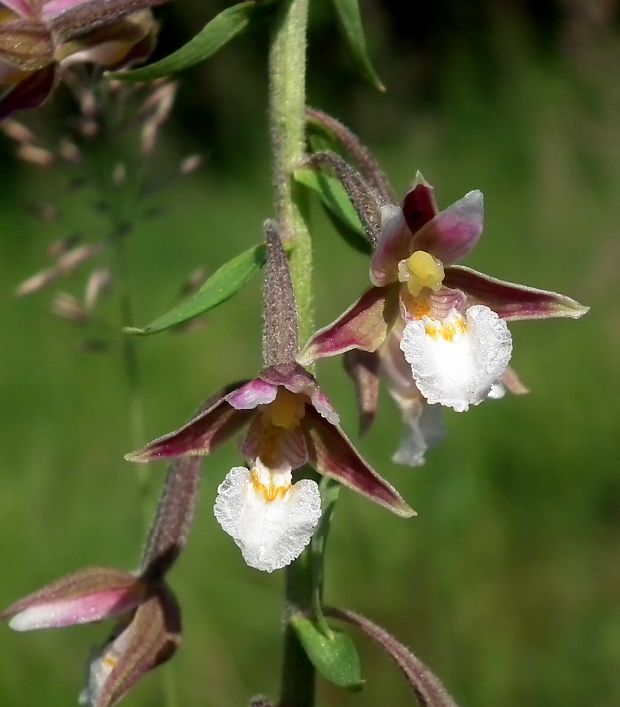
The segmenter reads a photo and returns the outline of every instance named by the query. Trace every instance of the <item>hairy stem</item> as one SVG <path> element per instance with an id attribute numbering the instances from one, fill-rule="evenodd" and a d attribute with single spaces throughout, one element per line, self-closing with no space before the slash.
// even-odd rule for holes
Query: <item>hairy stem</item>
<path id="1" fill-rule="evenodd" d="M 310 235 L 304 217 L 304 204 L 301 193 L 292 181 L 292 172 L 303 158 L 305 143 L 305 61 L 308 0 L 288 0 L 283 3 L 274 25 L 269 56 L 270 114 L 276 218 L 283 243 L 290 249 L 289 267 L 297 308 L 300 338 L 305 341 L 313 330 L 312 270 L 312 251 Z M 306 552 L 287 568 L 286 581 L 284 650 L 280 702 L 280 707 L 313 707 L 315 700 L 315 672 L 288 620 L 293 611 L 310 609 L 312 604 L 312 566 L 310 554 Z"/>
<path id="2" fill-rule="evenodd" d="M 269 60 L 270 102 L 270 123 L 273 157 L 273 174 L 275 197 L 276 219 L 279 225 L 283 242 L 291 247 L 289 262 L 297 306 L 301 341 L 307 339 L 312 332 L 313 325 L 312 270 L 312 249 L 310 235 L 304 218 L 305 202 L 301 189 L 293 183 L 292 172 L 300 163 L 304 155 L 305 141 L 305 61 L 308 0 L 289 0 L 284 2 L 274 28 Z"/>

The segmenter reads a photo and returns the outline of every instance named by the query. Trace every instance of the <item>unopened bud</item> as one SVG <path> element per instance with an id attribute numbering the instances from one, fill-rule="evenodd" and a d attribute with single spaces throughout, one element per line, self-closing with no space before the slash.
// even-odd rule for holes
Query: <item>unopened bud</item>
<path id="1" fill-rule="evenodd" d="M 80 122 L 79 127 L 80 132 L 84 137 L 88 138 L 92 138 L 98 135 L 99 131 L 99 123 L 95 120 L 89 119 L 85 119 Z"/>
<path id="2" fill-rule="evenodd" d="M 197 291 L 207 279 L 208 272 L 204 266 L 193 270 L 186 279 L 181 289 L 181 296 L 186 297 Z"/>
<path id="3" fill-rule="evenodd" d="M 73 323 L 81 325 L 86 323 L 88 319 L 88 314 L 85 309 L 77 299 L 69 293 L 61 292 L 56 295 L 52 302 L 51 309 L 52 313 L 57 316 Z"/>
<path id="4" fill-rule="evenodd" d="M 70 274 L 74 270 L 83 263 L 95 257 L 101 253 L 103 249 L 102 244 L 89 244 L 72 249 L 59 258 L 57 265 L 61 270 L 62 275 Z"/>
<path id="5" fill-rule="evenodd" d="M 103 296 L 109 291 L 112 280 L 112 276 L 109 269 L 105 268 L 96 270 L 91 274 L 87 283 L 84 300 L 85 309 L 91 313 Z"/>
<path id="6" fill-rule="evenodd" d="M 17 154 L 18 158 L 31 164 L 42 167 L 48 167 L 54 163 L 54 154 L 45 148 L 29 143 L 20 145 Z"/>
<path id="7" fill-rule="evenodd" d="M 181 161 L 178 172 L 180 176 L 187 176 L 199 169 L 203 161 L 202 156 L 197 154 L 193 154 L 186 157 Z"/>
<path id="8" fill-rule="evenodd" d="M 78 266 L 102 252 L 104 246 L 100 244 L 90 244 L 71 249 L 61 254 L 54 266 L 38 273 L 21 283 L 16 290 L 16 296 L 23 296 L 31 294 L 43 288 L 56 280 L 73 272 Z"/>
<path id="9" fill-rule="evenodd" d="M 36 139 L 31 130 L 21 123 L 15 120 L 5 120 L 0 126 L 5 135 L 16 142 L 24 144 L 29 143 L 33 143 Z"/>
<path id="10" fill-rule="evenodd" d="M 77 145 L 71 141 L 63 137 L 60 144 L 59 151 L 60 156 L 66 161 L 77 166 L 81 161 L 81 152 Z"/>
<path id="11" fill-rule="evenodd" d="M 54 241 L 49 247 L 47 251 L 47 256 L 56 259 L 58 258 L 79 244 L 81 237 L 77 234 L 74 235 Z"/>
<path id="12" fill-rule="evenodd" d="M 141 113 L 145 115 L 141 138 L 142 150 L 143 154 L 148 155 L 153 151 L 159 130 L 169 117 L 173 106 L 177 88 L 177 84 L 168 82 L 157 88 L 148 98 L 143 105 Z"/>
<path id="13" fill-rule="evenodd" d="M 89 119 L 94 119 L 97 114 L 97 100 L 94 90 L 82 88 L 80 94 L 79 99 L 82 116 Z"/>

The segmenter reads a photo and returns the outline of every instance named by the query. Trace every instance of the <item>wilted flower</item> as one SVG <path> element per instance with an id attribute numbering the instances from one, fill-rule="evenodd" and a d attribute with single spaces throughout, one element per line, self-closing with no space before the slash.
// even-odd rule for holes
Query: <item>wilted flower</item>
<path id="1" fill-rule="evenodd" d="M 254 380 L 227 390 L 217 396 L 207 409 L 178 430 L 153 441 L 143 449 L 125 456 L 128 460 L 142 462 L 187 455 L 205 455 L 247 423 L 250 428 L 240 449 L 249 465 L 232 468 L 219 488 L 214 510 L 218 522 L 239 546 L 248 565 L 269 572 L 287 565 L 297 557 L 310 540 L 321 513 L 319 489 L 314 480 L 302 479 L 293 484 L 292 473 L 308 462 L 319 473 L 333 478 L 402 516 L 411 516 L 413 512 L 391 485 L 384 480 L 362 459 L 338 425 L 338 416 L 312 376 L 296 363 L 268 366 Z"/>
<path id="2" fill-rule="evenodd" d="M 0 5 L 0 120 L 17 110 L 38 107 L 48 98 L 58 80 L 60 68 L 74 62 L 88 62 L 109 68 L 127 64 L 147 57 L 153 49 L 157 26 L 148 8 L 165 0 L 1 0 Z"/>
<path id="3" fill-rule="evenodd" d="M 472 191 L 443 211 L 437 212 L 432 188 L 419 174 L 415 185 L 405 196 L 401 207 L 392 204 L 381 206 L 381 234 L 371 261 L 370 275 L 373 286 L 337 320 L 315 334 L 297 358 L 304 366 L 321 357 L 337 355 L 354 349 L 373 352 L 383 344 L 396 324 L 403 327 L 399 344 L 417 389 L 428 403 L 438 403 L 462 412 L 483 401 L 506 373 L 512 350 L 512 341 L 506 322 L 510 320 L 582 316 L 588 309 L 564 295 L 501 281 L 454 264 L 468 254 L 480 237 L 483 224 L 483 199 L 481 191 Z"/>

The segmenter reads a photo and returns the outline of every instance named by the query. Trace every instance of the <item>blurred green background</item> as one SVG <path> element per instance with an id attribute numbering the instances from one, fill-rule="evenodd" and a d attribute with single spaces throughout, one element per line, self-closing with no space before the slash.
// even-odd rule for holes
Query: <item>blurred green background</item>
<path id="1" fill-rule="evenodd" d="M 564 292 L 593 307 L 585 319 L 513 324 L 514 365 L 533 392 L 528 396 L 487 403 L 465 414 L 445 413 L 449 434 L 420 470 L 403 469 L 389 461 L 400 435 L 399 414 L 385 395 L 376 425 L 359 446 L 376 468 L 397 486 L 420 515 L 406 522 L 346 491 L 341 496 L 330 543 L 326 601 L 364 613 L 393 632 L 433 668 L 462 706 L 620 705 L 620 477 L 618 459 L 620 305 L 618 223 L 620 192 L 620 49 L 615 2 L 414 3 L 416 22 L 408 22 L 403 2 L 364 2 L 370 48 L 389 93 L 379 96 L 357 79 L 327 4 L 316 1 L 310 36 L 309 101 L 345 120 L 376 152 L 399 193 L 421 169 L 444 207 L 472 188 L 482 188 L 486 201 L 486 234 L 466 264 L 501 278 Z M 13 298 L 15 285 L 44 265 L 44 251 L 54 238 L 68 234 L 66 222 L 45 225 L 27 214 L 29 204 L 47 200 L 72 213 L 81 230 L 102 228 L 106 216 L 82 217 L 81 192 L 69 194 L 62 170 L 37 170 L 16 159 L 9 141 L 2 141 L 3 188 L 0 197 L 0 362 L 2 491 L 0 495 L 0 604 L 4 605 L 60 575 L 89 564 L 135 567 L 142 543 L 144 510 L 135 469 L 121 458 L 133 446 L 128 392 L 118 350 L 99 354 L 83 353 L 84 331 L 49 314 L 50 297 L 59 290 L 81 293 L 88 269 L 27 299 Z M 205 155 L 204 169 L 158 196 L 161 214 L 141 226 L 127 244 L 137 321 L 143 325 L 175 303 L 182 280 L 198 265 L 211 270 L 260 238 L 261 221 L 271 214 L 264 66 L 267 32 L 259 29 L 182 78 L 177 112 L 161 138 L 162 173 L 190 150 Z M 206 460 L 203 493 L 190 545 L 170 579 L 184 609 L 184 645 L 172 663 L 140 684 L 125 704 L 163 706 L 161 672 L 171 672 L 181 707 L 244 705 L 256 692 L 276 696 L 281 658 L 280 616 L 283 572 L 269 576 L 247 568 L 232 541 L 219 530 L 211 511 L 217 485 L 238 458 L 231 444 Z M 217 387 L 256 372 L 260 366 L 260 284 L 257 278 L 235 299 L 208 315 L 202 330 L 139 339 L 147 439 L 176 427 Z M 109 626 L 87 626 L 22 636 L 0 629 L 0 705 L 74 705 L 90 648 L 105 639 Z M 367 285 L 367 260 L 347 247 L 315 207 L 317 324 L 329 322 Z M 320 683 L 321 706 L 411 705 L 412 698 L 396 667 L 363 637 L 358 638 L 367 688 L 353 695 Z M 163 10 L 161 55 L 177 46 L 224 4 L 182 2 Z M 319 380 L 341 411 L 345 430 L 356 430 L 354 394 L 337 360 L 319 365 Z M 48 128 L 56 124 L 68 101 L 61 93 L 43 116 Z M 153 506 L 165 465 L 152 465 L 149 503 Z M 119 306 L 114 293 L 101 312 L 113 323 Z"/>

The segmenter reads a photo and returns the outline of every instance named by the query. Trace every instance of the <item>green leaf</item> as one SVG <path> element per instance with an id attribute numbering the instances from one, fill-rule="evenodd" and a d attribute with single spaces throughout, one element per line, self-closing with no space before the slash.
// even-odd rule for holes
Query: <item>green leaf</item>
<path id="1" fill-rule="evenodd" d="M 329 636 L 325 635 L 311 620 L 299 613 L 292 615 L 290 621 L 308 657 L 317 670 L 328 680 L 338 686 L 351 690 L 360 690 L 364 684 L 361 674 L 359 657 L 353 641 L 350 636 L 338 631 L 331 631 Z"/>
<path id="2" fill-rule="evenodd" d="M 248 281 L 252 276 L 262 268 L 265 262 L 265 246 L 261 244 L 253 247 L 242 253 L 220 267 L 201 287 L 198 291 L 163 315 L 159 317 L 143 328 L 127 327 L 123 330 L 129 334 L 146 335 L 157 333 L 184 322 L 206 312 L 227 300 L 239 291 Z"/>
<path id="3" fill-rule="evenodd" d="M 366 237 L 365 231 L 352 203 L 340 181 L 336 178 L 308 167 L 304 167 L 294 171 L 294 180 L 318 195 L 330 218 L 339 232 L 348 243 L 358 250 L 366 254 L 371 253 L 371 247 Z"/>
<path id="4" fill-rule="evenodd" d="M 344 34 L 354 59 L 362 73 L 372 86 L 381 92 L 385 91 L 385 87 L 375 71 L 368 54 L 358 0 L 332 0 Z"/>
<path id="5" fill-rule="evenodd" d="M 175 73 L 186 69 L 210 57 L 235 37 L 248 28 L 250 24 L 264 15 L 266 10 L 273 4 L 272 0 L 253 0 L 242 2 L 225 9 L 214 18 L 192 39 L 182 47 L 165 58 L 144 67 L 129 71 L 112 72 L 107 75 L 112 78 L 128 81 L 148 81 Z"/>

